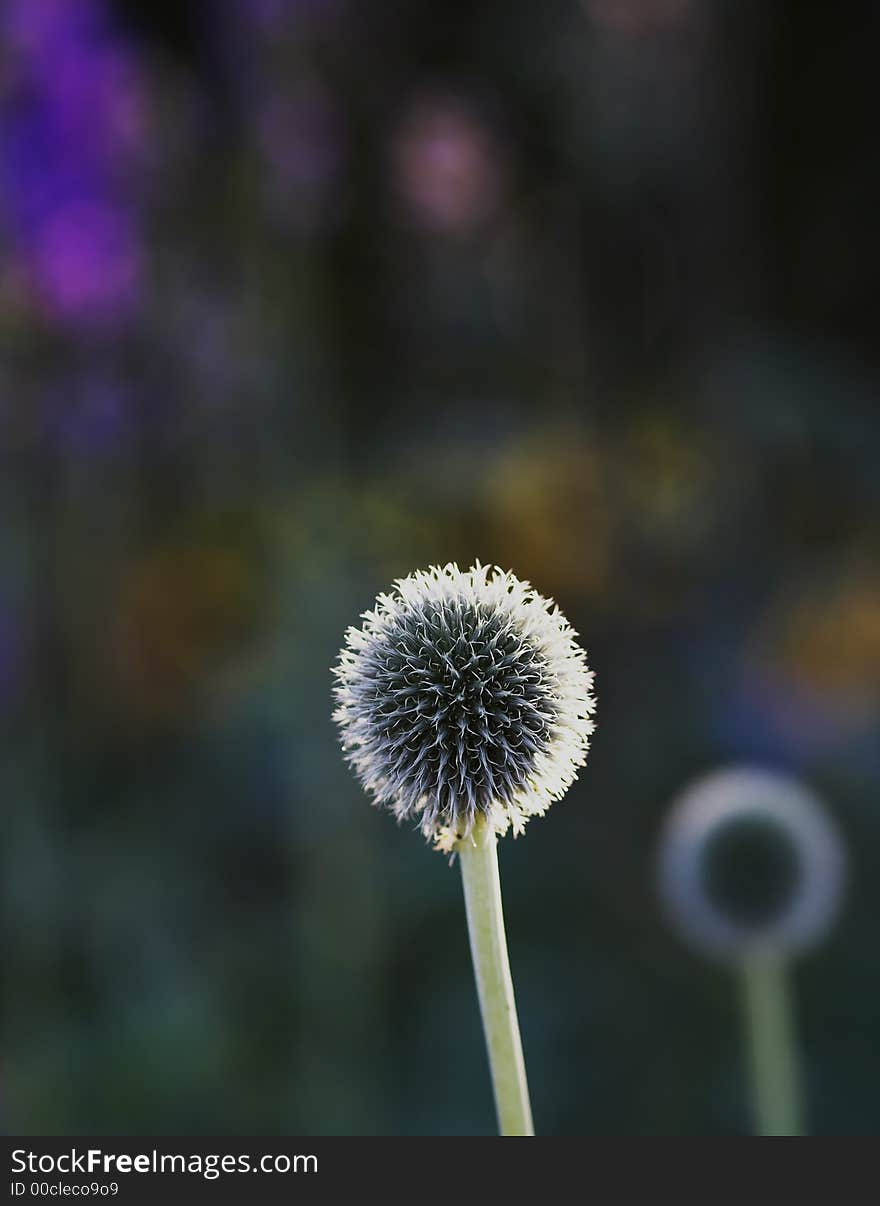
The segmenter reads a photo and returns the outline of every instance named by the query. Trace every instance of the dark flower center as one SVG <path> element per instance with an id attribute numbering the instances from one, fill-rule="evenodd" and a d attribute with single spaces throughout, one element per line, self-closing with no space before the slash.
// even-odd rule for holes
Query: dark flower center
<path id="1" fill-rule="evenodd" d="M 363 699 L 374 733 L 374 749 L 401 798 L 412 808 L 425 796 L 452 823 L 463 809 L 486 811 L 494 801 L 507 802 L 528 781 L 537 753 L 546 749 L 556 714 L 546 661 L 513 628 L 507 618 L 479 605 L 456 600 L 413 608 L 403 613 L 382 640 L 364 658 L 364 671 L 368 686 Z"/>
<path id="2" fill-rule="evenodd" d="M 780 826 L 768 818 L 754 816 L 726 822 L 707 843 L 703 864 L 704 889 L 710 901 L 729 919 L 738 924 L 757 928 L 774 923 L 790 904 L 799 883 L 800 869 L 797 852 L 790 838 Z"/>

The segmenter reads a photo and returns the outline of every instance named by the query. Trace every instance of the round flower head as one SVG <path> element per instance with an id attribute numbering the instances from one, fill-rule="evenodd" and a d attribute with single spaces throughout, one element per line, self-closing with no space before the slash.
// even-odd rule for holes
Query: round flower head
<path id="1" fill-rule="evenodd" d="M 845 855 L 837 832 L 816 798 L 799 783 L 782 775 L 749 768 L 733 768 L 708 775 L 686 790 L 672 810 L 665 827 L 659 851 L 660 890 L 671 920 L 691 944 L 710 955 L 737 960 L 753 954 L 789 955 L 817 942 L 834 920 L 845 875 Z"/>
<path id="2" fill-rule="evenodd" d="M 376 804 L 388 807 L 399 820 L 419 820 L 423 833 L 445 852 L 470 833 L 477 815 L 486 816 L 498 834 L 521 832 L 530 816 L 540 815 L 567 790 L 586 759 L 593 712 L 592 677 L 574 631 L 556 606 L 511 574 L 477 564 L 463 573 L 455 564 L 420 571 L 396 582 L 392 593 L 379 595 L 375 609 L 364 613 L 362 628 L 349 628 L 335 671 L 336 719 L 346 756 Z"/>

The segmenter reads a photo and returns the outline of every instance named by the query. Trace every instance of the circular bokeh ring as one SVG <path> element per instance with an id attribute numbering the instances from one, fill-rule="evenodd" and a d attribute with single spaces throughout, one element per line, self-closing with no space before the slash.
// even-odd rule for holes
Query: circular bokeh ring
<path id="1" fill-rule="evenodd" d="M 761 954 L 784 956 L 795 954 L 819 942 L 836 919 L 846 876 L 846 856 L 839 834 L 819 800 L 799 782 L 784 775 L 747 767 L 717 771 L 693 783 L 675 802 L 662 831 L 659 852 L 659 890 L 670 921 L 690 945 L 714 957 L 735 961 Z M 709 853 L 718 836 L 736 824 L 759 822 L 789 845 L 798 871 L 790 888 L 770 914 L 749 922 L 714 899 L 706 881 Z"/>

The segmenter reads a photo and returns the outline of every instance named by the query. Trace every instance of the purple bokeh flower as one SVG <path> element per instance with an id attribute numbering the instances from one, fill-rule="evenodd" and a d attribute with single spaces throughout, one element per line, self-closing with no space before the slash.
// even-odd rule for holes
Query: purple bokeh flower
<path id="1" fill-rule="evenodd" d="M 137 62 L 127 47 L 120 43 L 101 39 L 91 44 L 69 46 L 65 53 L 59 54 L 55 69 L 45 80 L 46 98 L 55 122 L 56 146 L 91 162 L 93 170 L 111 175 L 123 175 L 134 167 L 143 156 L 148 132 L 147 100 L 143 77 Z"/>
<path id="2" fill-rule="evenodd" d="M 12 0 L 2 19 L 14 66 L 3 97 L 3 121 L 0 127 L 0 219 L 6 228 L 16 270 L 30 285 L 33 303 L 46 320 L 62 328 L 117 325 L 126 322 L 137 310 L 141 292 L 144 258 L 138 208 L 132 196 L 138 189 L 137 169 L 145 160 L 148 120 L 143 74 L 129 46 L 109 25 L 107 7 L 99 0 Z"/>
<path id="3" fill-rule="evenodd" d="M 71 38 L 92 37 L 100 23 L 101 9 L 91 0 L 6 0 L 0 10 L 0 28 L 4 41 L 12 52 L 36 59 L 52 54 L 58 43 L 67 43 Z"/>
<path id="4" fill-rule="evenodd" d="M 501 210 L 508 187 L 506 154 L 496 133 L 480 113 L 459 98 L 425 96 L 419 99 L 405 116 L 393 135 L 391 149 L 396 191 L 411 219 L 425 230 L 454 236 L 470 234 L 491 224 Z"/>
<path id="5" fill-rule="evenodd" d="M 29 262 L 34 278 L 35 292 L 46 315 L 57 320 L 116 324 L 136 312 L 140 298 L 143 258 L 137 227 L 130 213 L 104 201 L 82 201 L 74 200 L 51 213 L 34 234 Z"/>

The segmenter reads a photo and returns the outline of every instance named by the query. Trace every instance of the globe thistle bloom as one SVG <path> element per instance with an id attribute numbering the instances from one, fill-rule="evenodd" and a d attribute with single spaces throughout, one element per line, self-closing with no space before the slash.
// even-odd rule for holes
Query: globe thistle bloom
<path id="1" fill-rule="evenodd" d="M 736 962 L 756 955 L 784 957 L 814 944 L 826 933 L 838 910 L 845 874 L 845 852 L 836 830 L 819 801 L 800 783 L 783 775 L 748 767 L 735 767 L 710 774 L 687 789 L 670 812 L 661 841 L 659 853 L 660 890 L 670 919 L 690 943 L 707 954 Z"/>
<path id="2" fill-rule="evenodd" d="M 450 852 L 472 830 L 477 817 L 484 816 L 496 834 L 520 833 L 531 816 L 539 815 L 564 794 L 586 759 L 594 705 L 591 674 L 574 632 L 557 606 L 512 574 L 478 564 L 463 572 L 454 564 L 419 571 L 397 581 L 391 593 L 379 595 L 375 608 L 363 614 L 363 627 L 350 627 L 334 673 L 337 723 L 346 757 L 377 805 L 385 806 L 400 820 L 415 820 L 439 850 Z"/>

